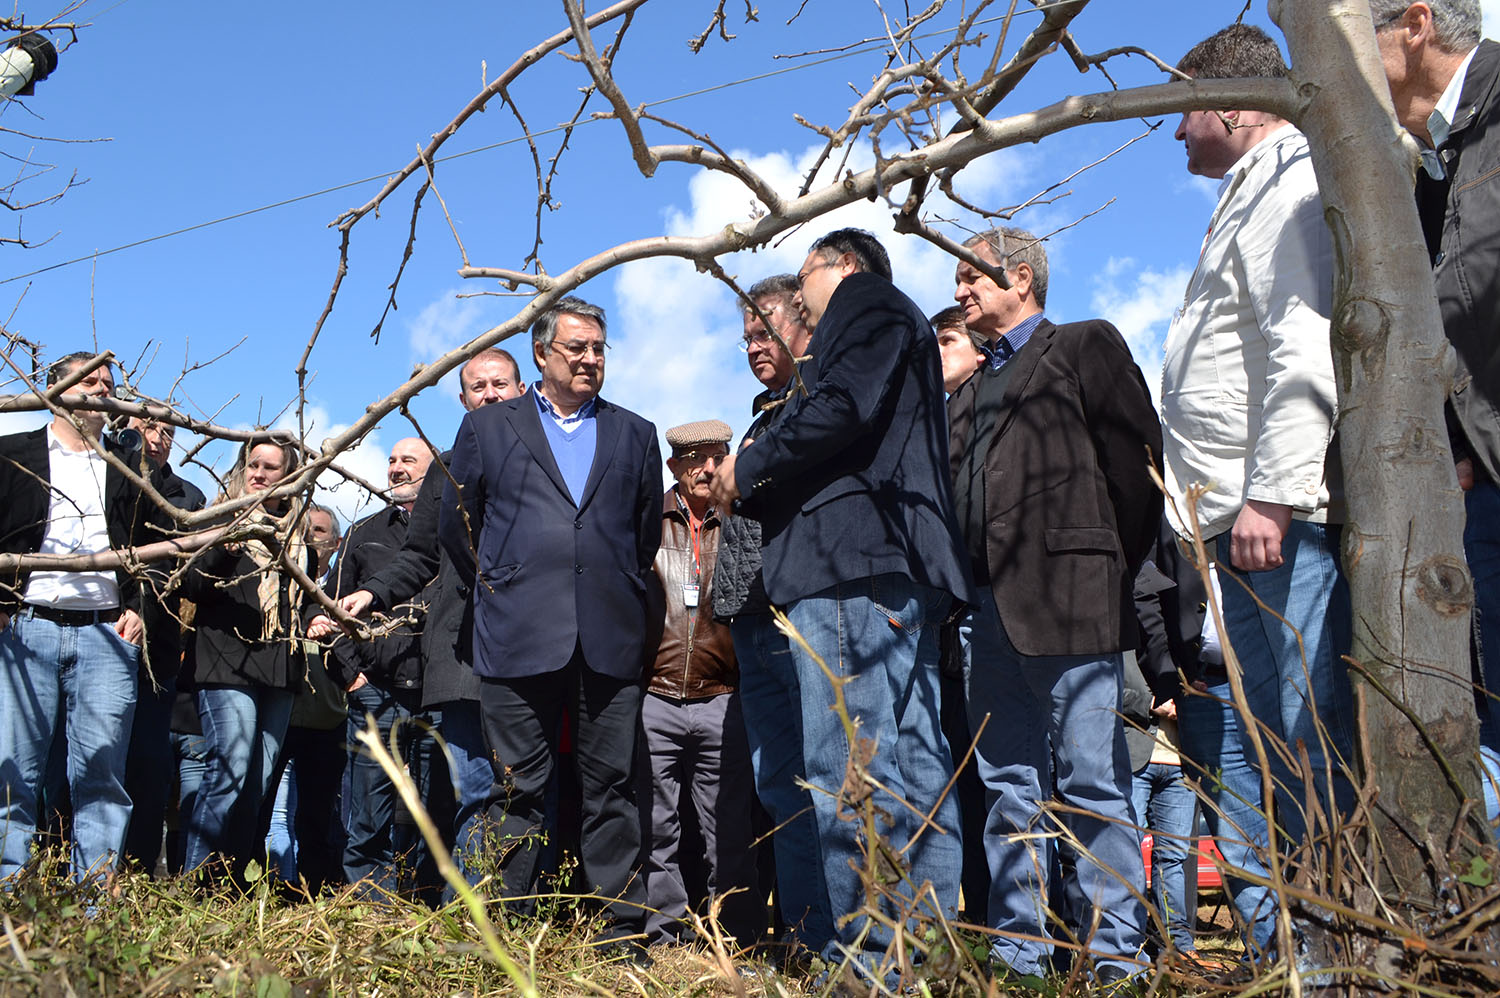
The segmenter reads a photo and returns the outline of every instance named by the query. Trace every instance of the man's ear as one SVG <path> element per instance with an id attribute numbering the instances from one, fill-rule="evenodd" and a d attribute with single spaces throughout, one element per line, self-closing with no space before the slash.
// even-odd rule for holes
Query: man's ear
<path id="1" fill-rule="evenodd" d="M 1028 263 L 1020 262 L 1010 271 L 1012 290 L 1021 297 L 1029 297 L 1034 274 L 1032 267 Z"/>

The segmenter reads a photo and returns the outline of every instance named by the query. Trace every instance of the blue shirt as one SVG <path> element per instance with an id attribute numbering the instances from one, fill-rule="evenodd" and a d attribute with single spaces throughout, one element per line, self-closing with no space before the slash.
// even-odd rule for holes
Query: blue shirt
<path id="1" fill-rule="evenodd" d="M 574 414 L 562 416 L 543 395 L 538 382 L 529 394 L 535 398 L 542 418 L 541 422 L 552 453 L 575 505 L 581 501 L 596 451 L 597 431 L 595 399 L 590 398 Z"/>
<path id="2" fill-rule="evenodd" d="M 1027 317 L 1010 329 L 993 343 L 981 348 L 988 360 L 990 367 L 995 370 L 999 369 L 1027 343 L 1045 316 L 1039 312 Z"/>

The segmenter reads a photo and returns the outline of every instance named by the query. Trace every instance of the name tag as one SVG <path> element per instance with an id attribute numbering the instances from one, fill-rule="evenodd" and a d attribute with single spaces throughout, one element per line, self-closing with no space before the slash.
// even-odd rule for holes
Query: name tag
<path id="1" fill-rule="evenodd" d="M 696 608 L 699 604 L 699 598 L 700 588 L 697 583 L 684 583 L 682 587 L 683 591 L 684 604 L 688 608 Z"/>

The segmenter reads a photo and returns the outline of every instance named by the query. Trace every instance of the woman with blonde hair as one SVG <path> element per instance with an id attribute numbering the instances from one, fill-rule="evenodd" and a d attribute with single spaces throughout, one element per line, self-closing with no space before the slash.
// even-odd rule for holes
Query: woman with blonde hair
<path id="1" fill-rule="evenodd" d="M 277 498 L 242 516 L 277 529 L 276 538 L 239 541 L 209 549 L 193 563 L 183 582 L 183 595 L 195 604 L 193 647 L 197 705 L 208 750 L 206 771 L 187 826 L 185 869 L 194 870 L 218 854 L 238 869 L 264 852 L 259 816 L 269 777 L 285 736 L 295 691 L 301 688 L 304 670 L 296 639 L 303 592 L 280 561 L 283 548 L 291 563 L 311 566 L 311 556 L 300 529 L 286 531 L 301 513 L 299 501 Z M 221 501 L 269 491 L 294 470 L 297 454 L 293 445 L 264 441 L 246 443 L 227 479 Z"/>

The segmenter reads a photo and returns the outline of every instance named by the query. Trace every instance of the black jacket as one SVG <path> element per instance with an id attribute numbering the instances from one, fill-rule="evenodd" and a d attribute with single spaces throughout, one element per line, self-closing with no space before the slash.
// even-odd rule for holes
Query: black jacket
<path id="1" fill-rule="evenodd" d="M 843 582 L 889 573 L 899 574 L 968 602 L 974 596 L 953 507 L 940 361 L 935 337 L 922 311 L 887 279 L 859 271 L 838 284 L 815 331 L 813 354 L 801 370 L 810 391 L 789 401 L 786 414 L 739 455 L 734 469 L 743 512 L 760 520 L 763 530 L 763 579 L 769 600 L 780 606 Z"/>
<path id="2" fill-rule="evenodd" d="M 279 573 L 278 608 L 283 638 L 262 642 L 262 615 L 257 594 L 259 570 L 253 559 L 236 548 L 214 547 L 197 558 L 185 574 L 180 592 L 183 598 L 194 603 L 193 638 L 194 682 L 196 686 L 262 687 L 298 691 L 305 689 L 305 664 L 297 641 L 292 637 L 294 618 L 289 592 L 295 584 L 286 573 Z M 311 575 L 315 570 L 315 555 L 309 547 L 306 569 Z M 302 613 L 311 613 L 317 604 L 306 598 Z"/>
<path id="3" fill-rule="evenodd" d="M 581 497 L 575 502 L 554 459 L 535 397 L 529 392 L 517 398 L 487 405 L 466 414 L 457 434 L 440 511 L 439 536 L 445 550 L 474 589 L 474 670 L 483 678 L 535 676 L 565 668 L 579 647 L 590 670 L 617 679 L 639 679 L 645 659 L 646 587 L 661 533 L 662 465 L 655 427 L 650 422 L 601 398 L 596 400 L 595 455 Z"/>
<path id="4" fill-rule="evenodd" d="M 1500 44 L 1482 40 L 1469 67 L 1448 141 L 1438 151 L 1446 163 L 1448 179 L 1437 181 L 1418 170 L 1417 201 L 1434 267 L 1434 279 L 1446 334 L 1461 361 L 1450 403 L 1462 436 L 1454 441 L 1456 457 L 1470 456 L 1491 481 L 1500 482 Z"/>
<path id="5" fill-rule="evenodd" d="M 423 603 L 427 608 L 421 639 L 423 706 L 433 706 L 456 700 L 478 701 L 480 683 L 473 670 L 471 590 L 438 542 L 439 510 L 451 451 L 432 461 L 411 512 L 402 546 L 363 586 L 373 594 L 378 609 L 387 610 L 408 603 Z"/>
<path id="6" fill-rule="evenodd" d="M 415 626 L 404 624 L 385 636 L 369 641 L 356 641 L 340 636 L 324 660 L 329 676 L 342 689 L 346 689 L 361 672 L 372 685 L 385 690 L 414 691 L 422 687 L 421 622 Z M 332 576 L 324 588 L 335 599 L 368 586 L 368 580 L 388 565 L 402 548 L 408 532 L 408 514 L 401 507 L 393 505 L 355 523 L 345 534 Z"/>
<path id="7" fill-rule="evenodd" d="M 1150 477 L 1150 467 L 1160 467 L 1161 429 L 1143 377 L 1120 333 L 1108 322 L 1094 320 L 1057 326 L 1044 319 L 1009 364 L 1014 367 L 1001 397 L 998 427 L 983 458 L 983 539 L 994 597 L 1009 640 L 1022 654 L 1033 656 L 1107 653 L 1136 647 L 1137 631 L 1132 595 L 1134 577 L 1155 539 L 1164 499 Z M 950 399 L 952 473 L 957 476 L 974 439 L 976 400 L 981 378 L 970 378 Z"/>
<path id="8" fill-rule="evenodd" d="M 46 427 L 0 437 L 0 554 L 30 554 L 38 552 L 44 538 L 50 509 L 50 471 Z M 170 518 L 113 466 L 105 468 L 104 511 L 111 547 L 119 549 L 166 539 L 171 527 Z M 123 569 L 116 571 L 122 607 L 138 611 L 149 629 L 156 618 L 156 600 L 144 600 L 141 582 Z M 12 613 L 19 607 L 30 573 L 18 569 L 0 576 L 0 609 Z M 140 467 L 158 492 L 162 486 L 162 472 L 135 451 L 125 451 L 106 437 L 103 446 L 131 467 Z"/>

